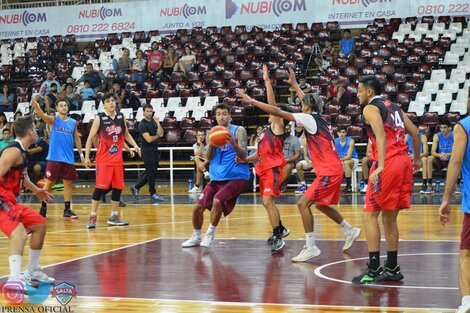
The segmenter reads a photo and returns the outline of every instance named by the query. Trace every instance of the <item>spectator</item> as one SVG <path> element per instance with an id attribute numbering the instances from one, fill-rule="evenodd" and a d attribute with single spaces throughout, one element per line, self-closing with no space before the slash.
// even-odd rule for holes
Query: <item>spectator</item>
<path id="1" fill-rule="evenodd" d="M 175 65 L 173 70 L 176 71 L 181 71 L 184 73 L 185 77 L 189 71 L 191 71 L 196 59 L 195 55 L 191 50 L 190 46 L 185 46 L 184 49 L 184 53 L 178 60 Z"/>
<path id="2" fill-rule="evenodd" d="M 10 143 L 14 141 L 14 140 L 11 135 L 11 130 L 8 128 L 4 128 L 2 132 L 2 138 L 0 141 L 0 151 L 4 149 Z"/>
<path id="3" fill-rule="evenodd" d="M 79 101 L 81 101 L 81 97 L 80 95 L 75 93 L 73 84 L 69 83 L 66 83 L 64 89 L 63 93 L 60 95 L 68 100 L 69 100 L 70 106 L 70 111 L 79 109 Z"/>
<path id="4" fill-rule="evenodd" d="M 337 57 L 337 55 L 336 48 L 332 46 L 331 42 L 327 40 L 324 44 L 325 45 L 320 55 L 319 55 L 315 58 L 315 62 L 320 70 L 323 72 L 325 70 L 331 65 L 333 64 Z"/>
<path id="5" fill-rule="evenodd" d="M 131 74 L 132 80 L 136 81 L 137 85 L 142 85 L 146 80 L 145 71 L 147 63 L 147 62 L 144 58 L 144 54 L 142 50 L 137 50 L 136 55 L 136 59 L 135 57 L 132 61 L 132 69 L 131 67 L 132 76 Z"/>
<path id="6" fill-rule="evenodd" d="M 420 147 L 420 155 L 422 163 L 422 174 L 423 180 L 422 189 L 419 193 L 425 193 L 427 189 L 427 175 L 428 171 L 427 170 L 428 148 L 427 137 L 423 132 L 419 131 Z M 407 144 L 408 148 L 408 154 L 412 160 L 413 158 L 413 153 L 414 153 L 411 136 L 409 133 L 405 138 L 405 143 Z"/>
<path id="7" fill-rule="evenodd" d="M 196 177 L 195 183 L 193 188 L 189 190 L 189 193 L 198 193 L 202 192 L 203 186 L 203 180 L 205 173 L 207 170 L 204 162 L 206 158 L 207 148 L 208 148 L 205 142 L 205 134 L 204 130 L 197 130 L 197 141 L 193 146 L 194 154 L 194 158 Z"/>
<path id="8" fill-rule="evenodd" d="M 299 188 L 294 192 L 298 194 L 303 194 L 308 188 L 308 187 L 305 180 L 304 171 L 307 171 L 312 170 L 312 162 L 309 154 L 306 140 L 305 136 L 302 136 L 302 140 L 303 156 L 304 159 L 300 161 L 296 164 L 296 169 L 300 184 Z"/>
<path id="9" fill-rule="evenodd" d="M 286 123 L 285 128 L 284 153 L 284 157 L 286 161 L 286 164 L 283 169 L 283 179 L 281 183 L 281 192 L 285 191 L 286 187 L 287 187 L 286 183 L 285 183 L 291 174 L 292 171 L 295 167 L 297 161 L 301 156 L 301 148 L 299 139 L 295 136 L 291 134 L 291 125 Z"/>
<path id="10" fill-rule="evenodd" d="M 88 100 L 94 100 L 96 99 L 96 95 L 95 91 L 90 85 L 90 81 L 86 80 L 84 82 L 84 88 L 82 88 L 81 93 L 81 97 L 83 101 Z"/>
<path id="11" fill-rule="evenodd" d="M 49 148 L 49 144 L 43 139 L 45 138 L 38 137 L 35 143 L 29 146 L 27 150 L 29 156 L 27 165 L 28 167 L 28 172 L 30 175 L 32 182 L 35 183 L 39 180 L 44 177 L 47 162 L 46 159 L 48 152 Z"/>
<path id="12" fill-rule="evenodd" d="M 367 192 L 368 184 L 369 170 L 372 165 L 372 162 L 370 156 L 370 141 L 368 141 L 365 156 L 361 161 L 362 173 L 363 176 L 364 186 L 360 191 L 361 193 L 365 193 Z"/>
<path id="13" fill-rule="evenodd" d="M 164 56 L 162 52 L 161 52 L 159 48 L 159 44 L 157 42 L 153 42 L 151 46 L 151 50 L 152 51 L 147 54 L 147 69 L 152 78 L 157 81 L 162 81 L 162 73 L 163 73 L 162 69 L 164 61 Z"/>
<path id="14" fill-rule="evenodd" d="M 44 99 L 49 92 L 50 94 L 50 89 L 53 83 L 54 84 L 58 87 L 55 89 L 58 90 L 60 89 L 60 83 L 56 80 L 54 78 L 54 71 L 52 70 L 47 70 L 46 77 L 46 79 L 42 84 L 40 88 L 40 92 L 39 94 L 42 99 Z"/>
<path id="15" fill-rule="evenodd" d="M 304 94 L 306 93 L 310 93 L 312 90 L 311 85 L 307 83 L 307 80 L 305 76 L 300 76 L 298 85 Z M 290 96 L 287 100 L 290 105 L 300 105 L 300 100 L 296 95 L 296 90 L 291 86 L 290 88 L 289 86 Z"/>
<path id="16" fill-rule="evenodd" d="M 0 99 L 0 112 L 12 112 L 14 109 L 14 95 L 9 89 L 8 85 L 6 84 L 2 84 L 1 86 Z"/>
<path id="17" fill-rule="evenodd" d="M 338 128 L 337 133 L 337 137 L 335 141 L 336 150 L 339 156 L 343 166 L 343 170 L 345 174 L 346 182 L 346 186 L 344 190 L 347 194 L 353 192 L 351 184 L 351 180 L 352 172 L 359 164 L 358 156 L 357 152 L 355 148 L 355 140 L 348 136 L 346 136 L 348 130 L 344 126 Z"/>
<path id="18" fill-rule="evenodd" d="M 253 134 L 250 136 L 249 143 L 250 146 L 257 146 L 258 144 L 259 138 L 262 132 L 263 132 L 264 126 L 262 125 L 258 125 L 256 129 L 256 134 Z"/>
<path id="19" fill-rule="evenodd" d="M 109 90 L 109 93 L 113 94 L 114 97 L 118 105 L 118 109 L 122 109 L 122 108 L 127 106 L 125 106 L 126 100 L 126 93 L 125 89 L 122 88 L 120 81 L 116 80 L 113 81 L 112 89 Z"/>
<path id="20" fill-rule="evenodd" d="M 344 57 L 351 58 L 352 56 L 353 50 L 354 52 L 355 39 L 351 37 L 351 31 L 347 29 L 343 31 L 343 36 L 341 40 L 340 41 L 340 51 L 339 55 L 340 57 Z"/>
<path id="21" fill-rule="evenodd" d="M 168 77 L 170 77 L 173 71 L 173 69 L 176 63 L 176 57 L 174 51 L 174 49 L 171 45 L 166 52 L 164 58 L 163 70 L 165 75 Z"/>
<path id="22" fill-rule="evenodd" d="M 4 132 L 3 131 L 3 129 L 7 128 L 10 129 L 10 126 L 7 120 L 6 115 L 2 112 L 0 112 L 0 133 Z"/>
<path id="23" fill-rule="evenodd" d="M 49 92 L 44 99 L 45 101 L 45 108 L 48 113 L 51 113 L 51 108 L 54 108 L 58 97 L 59 97 L 58 90 L 58 85 L 54 83 L 52 83 L 50 87 Z"/>
<path id="24" fill-rule="evenodd" d="M 440 172 L 444 169 L 447 169 L 451 157 L 453 142 L 453 132 L 451 129 L 451 125 L 449 121 L 443 121 L 439 126 L 440 132 L 434 134 L 433 139 L 431 154 L 428 158 L 427 163 L 427 188 L 424 194 L 433 194 L 434 192 L 432 185 L 433 170 Z M 460 180 L 459 178 L 456 188 L 455 192 L 460 194 Z"/>
<path id="25" fill-rule="evenodd" d="M 95 93 L 98 93 L 106 84 L 106 78 L 102 72 L 100 71 L 95 71 L 92 64 L 88 63 L 85 67 L 85 72 L 80 79 L 79 79 L 75 82 L 75 86 L 87 80 L 89 81 L 90 85 L 90 87 L 94 89 Z"/>
<path id="26" fill-rule="evenodd" d="M 122 56 L 118 59 L 120 60 L 113 59 L 113 70 L 117 73 L 119 78 L 123 80 L 124 74 L 128 73 L 131 69 L 132 63 L 132 61 L 129 56 L 130 56 L 130 50 L 126 48 L 124 48 Z"/>
<path id="27" fill-rule="evenodd" d="M 34 123 L 35 123 L 36 131 L 37 132 L 39 137 L 41 137 L 46 141 L 48 142 L 49 140 L 49 134 L 48 130 L 47 125 L 41 118 L 36 117 Z"/>
<path id="28" fill-rule="evenodd" d="M 352 98 L 351 94 L 347 88 L 347 80 L 345 79 L 343 80 L 336 76 L 332 78 L 332 84 L 328 86 L 327 97 L 329 99 L 334 101 L 339 104 L 342 110 L 344 110 L 347 105 L 351 103 L 353 99 Z"/>

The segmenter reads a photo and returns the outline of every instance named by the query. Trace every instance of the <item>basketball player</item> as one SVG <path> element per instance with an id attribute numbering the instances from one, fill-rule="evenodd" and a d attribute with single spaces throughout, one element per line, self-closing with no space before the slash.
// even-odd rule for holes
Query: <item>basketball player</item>
<path id="1" fill-rule="evenodd" d="M 410 207 L 410 200 L 412 192 L 413 176 L 413 168 L 418 171 L 421 166 L 419 140 L 417 128 L 413 124 L 397 105 L 384 100 L 380 97 L 381 91 L 381 83 L 373 76 L 368 76 L 360 80 L 357 97 L 363 109 L 363 117 L 365 125 L 371 144 L 371 159 L 374 163 L 370 172 L 368 188 L 366 194 L 364 210 L 364 224 L 369 253 L 369 262 L 367 268 L 363 273 L 352 280 L 352 284 L 365 284 L 380 281 L 397 281 L 404 279 L 397 261 L 398 240 L 399 236 L 397 222 L 397 217 L 400 210 Z M 387 251 L 387 258 L 383 268 L 380 264 L 380 230 L 377 216 L 382 213 Z M 405 129 L 412 137 L 414 152 L 413 165 L 407 153 L 407 146 L 404 141 L 405 135 Z"/>
<path id="2" fill-rule="evenodd" d="M 317 177 L 301 198 L 297 204 L 301 215 L 306 236 L 306 245 L 299 255 L 291 259 L 295 262 L 304 262 L 319 255 L 322 251 L 315 245 L 314 234 L 314 220 L 310 207 L 315 204 L 316 208 L 333 220 L 343 228 L 346 237 L 346 241 L 343 247 L 343 251 L 348 250 L 359 236 L 360 228 L 353 228 L 341 215 L 338 211 L 329 205 L 339 203 L 340 188 L 343 175 L 342 164 L 336 152 L 331 126 L 320 116 L 323 108 L 323 102 L 320 97 L 314 94 L 304 94 L 298 85 L 293 71 L 289 69 L 289 78 L 287 82 L 295 89 L 302 104 L 302 113 L 290 113 L 250 98 L 242 92 L 238 92 L 237 96 L 243 101 L 254 105 L 269 114 L 277 116 L 290 121 L 294 121 L 304 128 L 309 152 L 312 159 L 312 164 Z"/>
<path id="3" fill-rule="evenodd" d="M 281 195 L 280 187 L 283 177 L 283 168 L 286 163 L 284 156 L 284 141 L 285 135 L 284 122 L 281 117 L 270 115 L 269 120 L 270 126 L 264 129 L 259 138 L 257 151 L 243 161 L 250 162 L 256 161 L 255 165 L 255 169 L 260 178 L 260 192 L 263 205 L 266 208 L 273 231 L 273 236 L 269 238 L 268 242 L 272 245 L 271 252 L 272 254 L 281 252 L 286 243 L 281 239 L 289 234 L 289 230 L 283 227 L 280 218 L 279 211 L 275 204 L 275 198 Z M 267 66 L 263 64 L 263 77 L 267 92 L 267 96 L 269 105 L 275 106 L 275 95 L 269 78 Z M 286 105 L 278 105 L 286 111 L 291 109 Z"/>
<path id="4" fill-rule="evenodd" d="M 469 199 L 470 193 L 470 186 L 469 182 L 470 174 L 470 148 L 468 145 L 468 139 L 470 135 L 470 117 L 466 117 L 454 126 L 454 140 L 452 150 L 452 156 L 449 163 L 446 180 L 446 186 L 439 212 L 439 219 L 444 226 L 450 220 L 450 197 L 456 184 L 459 175 L 462 169 L 463 180 L 466 184 L 463 184 L 463 193 L 461 210 L 464 212 L 463 226 L 461 235 L 460 254 L 460 267 L 459 278 L 460 290 L 462 297 L 462 302 L 456 313 L 470 313 L 470 203 Z M 468 109 L 470 105 L 470 97 L 467 106 Z"/>
<path id="5" fill-rule="evenodd" d="M 205 187 L 195 206 L 194 206 L 192 219 L 194 232 L 191 238 L 182 244 L 183 249 L 196 246 L 210 247 L 214 239 L 216 227 L 221 217 L 222 213 L 226 216 L 231 213 L 234 208 L 238 196 L 248 187 L 250 175 L 248 163 L 235 163 L 236 156 L 240 159 L 246 159 L 247 139 L 247 134 L 244 127 L 231 124 L 230 107 L 224 103 L 220 103 L 214 107 L 215 117 L 218 125 L 226 127 L 229 132 L 229 142 L 223 146 L 213 146 L 208 139 L 208 143 L 207 158 L 204 165 L 205 169 L 210 162 L 209 172 L 211 180 Z M 203 222 L 203 214 L 206 209 L 211 210 L 210 219 L 210 223 L 205 236 L 202 240 L 201 230 Z"/>
<path id="6" fill-rule="evenodd" d="M 86 228 L 91 229 L 96 228 L 97 212 L 102 195 L 112 184 L 112 191 L 111 202 L 112 210 L 111 215 L 107 222 L 110 226 L 127 226 L 128 222 L 123 221 L 119 218 L 118 213 L 121 192 L 124 187 L 124 172 L 122 152 L 125 140 L 132 145 L 139 156 L 141 155 L 140 149 L 130 134 L 127 128 L 126 120 L 123 114 L 116 112 L 116 103 L 112 94 L 108 94 L 103 97 L 102 101 L 104 105 L 105 112 L 98 115 L 98 118 L 94 119 L 86 144 L 86 148 L 84 164 L 88 169 L 91 166 L 90 153 L 95 136 L 99 135 L 99 144 L 96 156 L 96 183 L 92 198 L 92 210 L 89 222 Z"/>
<path id="7" fill-rule="evenodd" d="M 56 280 L 42 272 L 38 264 L 38 260 L 41 252 L 46 232 L 46 219 L 30 208 L 17 203 L 16 198 L 23 186 L 30 190 L 42 201 L 47 202 L 52 201 L 52 196 L 49 192 L 34 185 L 30 180 L 27 173 L 27 159 L 26 147 L 28 147 L 36 141 L 37 135 L 33 121 L 31 116 L 18 118 L 14 123 L 14 129 L 16 136 L 16 140 L 0 152 L 0 228 L 4 234 L 10 238 L 10 250 L 9 261 L 10 273 L 9 280 L 14 281 L 22 280 L 27 283 L 33 280 L 50 283 L 52 283 Z M 27 233 L 31 233 L 29 256 L 29 261 L 26 269 L 23 275 L 20 274 L 22 261 L 23 251 L 27 238 Z"/>
<path id="8" fill-rule="evenodd" d="M 44 189 L 50 192 L 54 183 L 62 177 L 64 186 L 64 199 L 65 205 L 63 217 L 75 219 L 78 217 L 71 208 L 71 204 L 73 188 L 72 181 L 77 179 L 78 175 L 74 163 L 74 144 L 77 149 L 81 160 L 83 162 L 82 144 L 78 130 L 76 120 L 68 116 L 70 104 L 67 99 L 59 99 L 56 103 L 56 110 L 59 115 L 49 115 L 43 112 L 38 103 L 34 99 L 31 103 L 38 117 L 48 124 L 51 130 L 50 135 L 50 145 L 48 154 L 46 158 L 47 162 Z M 47 203 L 43 201 L 39 213 L 46 218 L 47 210 Z"/>

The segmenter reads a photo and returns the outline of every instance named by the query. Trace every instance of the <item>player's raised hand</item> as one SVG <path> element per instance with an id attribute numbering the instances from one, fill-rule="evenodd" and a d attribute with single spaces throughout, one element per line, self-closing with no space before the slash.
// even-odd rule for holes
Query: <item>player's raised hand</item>
<path id="1" fill-rule="evenodd" d="M 292 68 L 289 68 L 288 71 L 288 79 L 283 81 L 285 82 L 292 86 L 296 84 L 296 77 L 295 73 Z"/>
<path id="2" fill-rule="evenodd" d="M 254 99 L 250 97 L 244 92 L 240 90 L 238 90 L 236 94 L 237 98 L 238 98 L 243 102 L 248 103 L 252 103 L 252 102 Z"/>
<path id="3" fill-rule="evenodd" d="M 269 76 L 268 67 L 265 65 L 263 65 L 262 68 L 263 80 L 267 81 L 269 80 Z"/>

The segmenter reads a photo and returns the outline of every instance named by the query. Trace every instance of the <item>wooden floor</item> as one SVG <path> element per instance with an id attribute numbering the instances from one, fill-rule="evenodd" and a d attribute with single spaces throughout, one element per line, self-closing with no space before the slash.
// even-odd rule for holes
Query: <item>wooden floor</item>
<path id="1" fill-rule="evenodd" d="M 90 208 L 90 188 L 75 189 L 73 209 L 80 215 L 79 220 L 65 220 L 61 217 L 63 208 L 59 191 L 57 197 L 58 203 L 48 206 L 48 232 L 40 261 L 45 271 L 58 280 L 75 285 L 78 298 L 72 299 L 69 305 L 73 312 L 327 312 L 453 312 L 459 303 L 458 279 L 458 243 L 462 220 L 459 206 L 455 205 L 451 223 L 443 229 L 438 222 L 437 215 L 439 196 L 414 196 L 412 209 L 400 213 L 399 224 L 402 242 L 399 251 L 405 279 L 402 285 L 369 287 L 354 287 L 347 283 L 366 263 L 367 251 L 363 234 L 348 254 L 341 253 L 343 234 L 340 228 L 315 210 L 315 235 L 322 252 L 321 256 L 305 264 L 292 264 L 289 259 L 301 250 L 304 238 L 302 223 L 294 202 L 299 198 L 292 193 L 282 196 L 278 201 L 283 223 L 292 230 L 283 255 L 272 256 L 264 240 L 269 236 L 270 226 L 257 194 L 244 194 L 232 215 L 222 219 L 216 233 L 216 241 L 211 248 L 180 249 L 181 242 L 192 234 L 191 212 L 198 195 L 188 195 L 183 188 L 170 189 L 163 187 L 157 191 L 165 197 L 165 204 L 150 205 L 146 195 L 137 201 L 127 193 L 122 197 L 128 205 L 120 210 L 121 218 L 131 222 L 129 227 L 108 227 L 106 221 L 110 211 L 109 203 L 99 207 L 97 230 L 87 230 L 86 225 Z M 362 226 L 362 196 L 343 196 L 339 208 L 343 215 L 352 225 Z M 8 239 L 0 236 L 0 276 L 8 276 Z M 21 200 L 36 209 L 40 206 L 31 196 L 22 196 Z M 50 298 L 41 305 L 58 305 L 57 299 Z M 207 213 L 203 231 L 207 227 Z"/>

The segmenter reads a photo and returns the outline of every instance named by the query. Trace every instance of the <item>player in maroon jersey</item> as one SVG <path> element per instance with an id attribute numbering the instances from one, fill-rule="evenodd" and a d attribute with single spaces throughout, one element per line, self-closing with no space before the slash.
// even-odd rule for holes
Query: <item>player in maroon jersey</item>
<path id="1" fill-rule="evenodd" d="M 87 225 L 88 230 L 96 228 L 97 211 L 103 193 L 112 185 L 112 194 L 111 199 L 112 211 L 107 223 L 113 226 L 125 226 L 129 223 L 119 219 L 118 212 L 121 192 L 124 187 L 124 172 L 122 152 L 125 140 L 134 147 L 137 154 L 141 155 L 140 149 L 130 134 L 127 128 L 126 120 L 123 114 L 116 112 L 116 102 L 112 94 L 107 94 L 102 99 L 105 111 L 104 113 L 100 113 L 94 121 L 86 143 L 86 150 L 84 162 L 85 166 L 89 168 L 91 166 L 90 155 L 92 145 L 96 135 L 99 135 L 99 144 L 95 160 L 96 162 L 96 179 L 95 188 L 92 198 L 92 210 L 89 223 Z"/>
<path id="2" fill-rule="evenodd" d="M 280 196 L 280 187 L 283 177 L 283 169 L 285 162 L 283 150 L 284 142 L 284 122 L 281 117 L 270 115 L 269 120 L 270 126 L 264 129 L 260 136 L 257 151 L 252 155 L 246 159 L 246 162 L 255 162 L 255 169 L 260 178 L 260 192 L 263 204 L 267 211 L 271 225 L 273 229 L 273 235 L 268 240 L 268 244 L 272 245 L 271 253 L 276 253 L 281 252 L 285 244 L 282 238 L 288 235 L 290 231 L 283 226 L 280 217 L 279 211 L 275 204 L 275 198 Z M 263 77 L 267 92 L 268 103 L 275 107 L 275 95 L 269 78 L 267 66 L 263 64 Z M 286 105 L 278 105 L 286 111 L 291 109 Z"/>
<path id="3" fill-rule="evenodd" d="M 306 235 L 306 245 L 299 255 L 291 259 L 295 262 L 304 262 L 322 253 L 315 244 L 313 229 L 314 221 L 310 208 L 314 203 L 317 209 L 342 226 L 346 236 L 346 241 L 342 250 L 348 250 L 358 237 L 361 229 L 352 227 L 341 215 L 338 211 L 329 205 L 339 203 L 340 188 L 343 174 L 342 165 L 335 148 L 331 127 L 320 115 L 323 108 L 323 102 L 320 97 L 314 94 L 304 94 L 297 83 L 294 72 L 290 69 L 288 82 L 296 91 L 298 96 L 302 103 L 302 113 L 291 113 L 283 111 L 277 107 L 271 106 L 253 99 L 241 92 L 237 94 L 243 101 L 254 105 L 267 113 L 294 122 L 303 126 L 306 135 L 308 148 L 317 178 L 304 194 L 297 204 L 301 215 Z"/>
<path id="4" fill-rule="evenodd" d="M 368 76 L 360 80 L 357 96 L 363 109 L 363 119 L 371 144 L 371 159 L 374 163 L 370 171 L 368 188 L 366 194 L 364 210 L 364 224 L 369 253 L 369 262 L 365 272 L 351 280 L 355 284 L 364 284 L 387 280 L 396 281 L 403 279 L 397 260 L 398 241 L 399 237 L 397 223 L 397 217 L 400 210 L 410 207 L 410 199 L 412 194 L 413 170 L 419 170 L 421 166 L 418 130 L 403 112 L 399 106 L 388 101 L 383 101 L 381 97 L 381 85 L 378 79 L 373 76 Z M 387 257 L 383 269 L 380 263 L 380 232 L 378 217 L 382 212 L 387 251 Z M 413 166 L 408 155 L 408 150 L 404 140 L 406 130 L 411 135 L 414 149 L 414 155 Z"/>
<path id="5" fill-rule="evenodd" d="M 14 123 L 14 129 L 16 136 L 16 140 L 8 146 L 1 152 L 0 161 L 0 228 L 4 234 L 10 238 L 10 253 L 9 257 L 10 275 L 9 280 L 22 280 L 29 283 L 33 280 L 44 282 L 53 283 L 55 280 L 42 272 L 38 264 L 38 260 L 41 252 L 46 232 L 46 220 L 38 213 L 30 208 L 17 203 L 16 198 L 23 186 L 32 191 L 39 200 L 48 202 L 52 200 L 52 195 L 45 190 L 39 188 L 30 181 L 27 172 L 27 155 L 26 148 L 36 141 L 37 135 L 32 117 L 28 116 L 17 119 Z M 29 259 L 28 265 L 23 275 L 20 274 L 24 246 L 27 240 L 27 233 L 31 234 L 30 242 Z"/>

